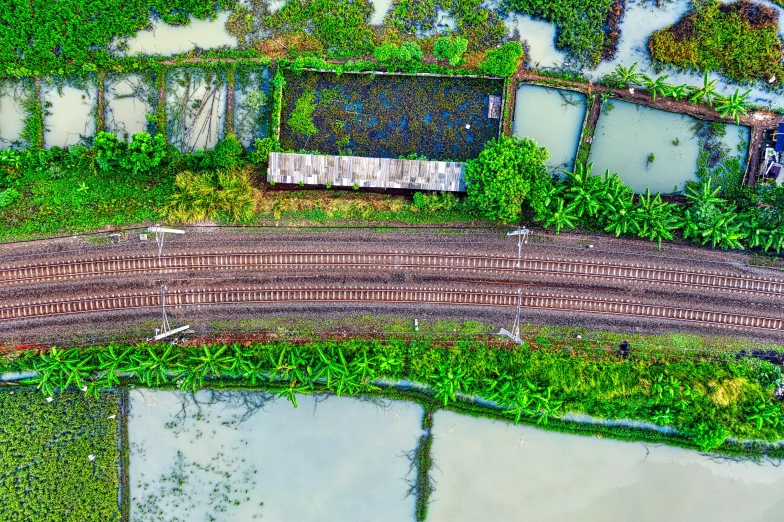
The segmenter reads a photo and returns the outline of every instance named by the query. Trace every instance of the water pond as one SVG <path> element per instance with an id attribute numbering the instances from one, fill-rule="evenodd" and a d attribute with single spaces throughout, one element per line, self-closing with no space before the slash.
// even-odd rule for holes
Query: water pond
<path id="1" fill-rule="evenodd" d="M 222 76 L 195 69 L 178 69 L 170 72 L 167 78 L 166 105 L 167 119 L 167 131 L 170 142 L 184 152 L 190 152 L 196 149 L 212 148 L 223 136 L 225 115 L 226 83 Z"/>
<path id="2" fill-rule="evenodd" d="M 153 22 L 151 30 L 139 31 L 135 37 L 114 43 L 119 48 L 129 55 L 170 55 L 182 53 L 192 50 L 197 47 L 201 49 L 210 49 L 222 47 L 236 47 L 237 41 L 235 37 L 226 32 L 225 25 L 229 16 L 230 12 L 223 12 L 211 19 L 201 20 L 191 17 L 189 25 L 181 26 L 172 26 L 159 21 Z"/>
<path id="3" fill-rule="evenodd" d="M 578 93 L 529 85 L 523 85 L 517 89 L 515 106 L 513 130 L 515 137 L 529 137 L 548 150 L 550 157 L 547 164 L 551 172 L 561 174 L 565 168 L 570 170 L 573 166 L 577 151 L 579 139 L 586 110 L 586 97 Z"/>
<path id="4" fill-rule="evenodd" d="M 23 128 L 24 120 L 28 114 L 20 102 L 26 95 L 27 86 L 23 84 L 4 83 L 0 83 L 0 149 L 6 149 L 11 147 L 13 142 L 19 139 Z"/>
<path id="5" fill-rule="evenodd" d="M 671 113 L 627 102 L 613 100 L 604 104 L 594 135 L 589 161 L 594 162 L 594 174 L 603 174 L 607 169 L 617 174 L 635 193 L 644 193 L 646 189 L 666 194 L 683 192 L 687 180 L 696 181 L 697 161 L 702 146 L 696 135 L 697 120 L 685 115 Z M 748 143 L 748 129 L 730 125 L 723 141 L 733 155 L 737 155 L 738 144 Z"/>
<path id="6" fill-rule="evenodd" d="M 526 56 L 529 66 L 539 69 L 558 68 L 568 61 L 568 56 L 555 48 L 556 30 L 554 25 L 544 21 L 534 19 L 529 16 L 517 13 L 512 13 L 503 21 L 511 32 L 517 31 L 521 39 L 526 41 L 529 49 Z"/>
<path id="7" fill-rule="evenodd" d="M 267 136 L 270 104 L 270 73 L 268 68 L 256 68 L 246 71 L 238 71 L 238 78 L 235 88 L 234 115 L 234 132 L 245 147 L 251 146 L 256 138 L 262 139 Z"/>
<path id="8" fill-rule="evenodd" d="M 60 88 L 52 84 L 42 85 L 42 97 L 45 109 L 45 124 L 44 143 L 47 148 L 54 146 L 67 147 L 79 143 L 83 137 L 94 136 L 95 126 L 94 114 L 97 97 L 97 89 L 94 85 L 81 88 L 67 85 Z"/>
<path id="9" fill-rule="evenodd" d="M 297 396 L 299 408 L 294 409 L 289 401 L 271 399 L 259 392 L 236 392 L 213 395 L 205 391 L 197 393 L 198 404 L 175 391 L 130 391 L 131 411 L 129 415 L 131 506 L 131 519 L 137 522 L 159 520 L 195 522 L 205 520 L 314 520 L 327 521 L 366 520 L 395 522 L 414 519 L 414 497 L 406 497 L 410 462 L 406 454 L 415 449 L 421 430 L 423 410 L 412 403 L 384 402 L 383 407 L 354 399 L 333 397 L 319 400 L 311 396 Z"/>
<path id="10" fill-rule="evenodd" d="M 154 88 L 146 83 L 140 75 L 130 75 L 111 79 L 106 81 L 105 88 L 105 122 L 108 132 L 112 132 L 121 139 L 129 140 L 133 134 L 150 131 L 150 124 L 147 120 L 146 115 L 155 113 L 156 109 L 154 102 L 150 95 L 155 95 Z"/>
<path id="11" fill-rule="evenodd" d="M 435 414 L 433 452 L 435 489 L 428 515 L 430 522 L 472 522 L 478 520 L 535 520 L 539 522 L 573 520 L 589 522 L 628 521 L 692 520 L 765 522 L 779 519 L 784 500 L 780 492 L 784 484 L 784 466 L 762 465 L 746 462 L 718 462 L 695 452 L 664 446 L 654 446 L 555 433 L 441 411 Z"/>

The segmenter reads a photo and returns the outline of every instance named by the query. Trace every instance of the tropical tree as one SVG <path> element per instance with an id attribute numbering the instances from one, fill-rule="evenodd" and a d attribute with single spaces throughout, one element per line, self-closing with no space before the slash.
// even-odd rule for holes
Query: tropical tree
<path id="1" fill-rule="evenodd" d="M 468 161 L 465 165 L 468 201 L 487 219 L 504 223 L 515 223 L 519 221 L 522 204 L 528 202 L 535 209 L 540 205 L 552 184 L 545 162 L 548 158 L 548 151 L 529 138 L 521 138 L 501 136 L 488 142 L 477 158 Z"/>
<path id="2" fill-rule="evenodd" d="M 463 369 L 458 366 L 446 362 L 439 365 L 436 372 L 430 376 L 436 399 L 441 398 L 445 407 L 451 399 L 452 402 L 456 401 L 456 392 L 461 390 L 466 391 L 469 389 L 471 380 Z"/>
<path id="3" fill-rule="evenodd" d="M 133 372 L 138 378 L 138 379 L 149 387 L 157 387 L 170 381 L 170 377 L 175 377 L 177 373 L 179 359 L 177 353 L 173 349 L 171 345 L 167 345 L 162 351 L 157 348 L 148 347 L 146 351 L 135 352 L 131 356 L 131 362 L 135 363 Z"/>
<path id="4" fill-rule="evenodd" d="M 219 377 L 227 372 L 231 367 L 232 357 L 224 354 L 228 347 L 225 345 L 218 346 L 214 345 L 211 346 L 204 346 L 200 352 L 190 352 L 186 358 L 182 367 L 181 373 L 186 374 L 181 387 L 195 392 L 203 386 L 205 377 Z"/>
<path id="5" fill-rule="evenodd" d="M 739 124 L 740 115 L 747 115 L 749 104 L 745 101 L 751 92 L 751 90 L 747 90 L 741 94 L 740 89 L 736 89 L 734 93 L 728 97 L 720 96 L 717 98 L 716 109 L 722 117 L 729 117 L 735 120 Z"/>
<path id="6" fill-rule="evenodd" d="M 663 95 L 677 100 L 685 99 L 688 95 L 687 91 L 688 87 L 687 83 L 675 86 L 676 85 L 669 85 L 667 92 Z"/>
<path id="7" fill-rule="evenodd" d="M 649 189 L 646 189 L 646 194 L 639 196 L 637 204 L 634 211 L 638 226 L 638 236 L 657 242 L 659 248 L 661 248 L 661 242 L 665 239 L 670 240 L 673 238 L 672 231 L 678 227 L 678 223 L 674 214 L 675 210 L 673 205 L 663 202 L 659 193 L 652 197 Z"/>
<path id="8" fill-rule="evenodd" d="M 637 234 L 639 231 L 638 217 L 634 210 L 634 195 L 627 190 L 628 194 L 617 194 L 606 202 L 602 211 L 603 220 L 606 224 L 604 230 L 612 233 L 616 236 Z"/>
<path id="9" fill-rule="evenodd" d="M 644 74 L 635 72 L 639 62 L 635 62 L 633 65 L 627 68 L 621 64 L 617 64 L 614 74 L 621 84 L 625 87 L 631 84 L 641 85 L 646 76 Z"/>
<path id="10" fill-rule="evenodd" d="M 601 200 L 606 186 L 600 177 L 592 176 L 591 171 L 594 163 L 589 163 L 587 166 L 578 161 L 573 171 L 565 171 L 567 188 L 564 193 L 564 197 L 568 203 L 568 206 L 576 217 L 597 217 L 599 212 Z"/>
<path id="11" fill-rule="evenodd" d="M 565 202 L 563 198 L 558 198 L 553 200 L 555 207 L 549 218 L 547 220 L 544 225 L 546 227 L 554 227 L 556 234 L 560 234 L 560 232 L 563 228 L 574 229 L 577 217 L 573 210 L 569 206 L 565 207 L 564 204 Z"/>
<path id="12" fill-rule="evenodd" d="M 713 186 L 712 178 L 709 177 L 697 187 L 688 185 L 686 196 L 690 203 L 689 207 L 685 210 L 681 222 L 684 238 L 691 238 L 705 244 L 710 242 L 714 248 L 718 246 L 725 249 L 730 248 L 742 249 L 741 240 L 747 237 L 745 220 L 736 213 L 735 207 L 719 196 L 722 188 Z"/>
<path id="13" fill-rule="evenodd" d="M 648 90 L 651 96 L 652 101 L 656 102 L 657 95 L 666 96 L 672 87 L 673 86 L 669 84 L 665 81 L 670 75 L 665 75 L 654 79 L 650 78 L 646 78 L 644 84 Z"/>
<path id="14" fill-rule="evenodd" d="M 714 98 L 718 95 L 716 87 L 719 80 L 709 80 L 709 75 L 707 71 L 704 74 L 704 81 L 702 87 L 687 86 L 687 90 L 689 91 L 689 100 L 695 103 L 703 102 L 703 101 L 712 106 Z"/>

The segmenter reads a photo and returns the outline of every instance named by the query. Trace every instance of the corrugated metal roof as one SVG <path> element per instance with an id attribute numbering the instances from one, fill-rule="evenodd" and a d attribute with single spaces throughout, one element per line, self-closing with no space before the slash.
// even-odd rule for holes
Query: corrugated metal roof
<path id="1" fill-rule="evenodd" d="M 267 180 L 282 183 L 314 185 L 352 186 L 356 184 L 364 188 L 390 188 L 437 191 L 465 192 L 464 168 L 462 163 L 348 156 L 330 156 L 272 152 L 269 157 Z"/>

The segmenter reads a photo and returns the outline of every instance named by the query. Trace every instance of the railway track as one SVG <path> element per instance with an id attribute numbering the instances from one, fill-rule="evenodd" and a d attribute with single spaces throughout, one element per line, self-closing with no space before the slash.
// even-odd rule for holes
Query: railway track
<path id="1" fill-rule="evenodd" d="M 523 292 L 519 298 L 516 292 L 509 290 L 463 290 L 443 288 L 372 287 L 368 288 L 312 288 L 280 287 L 274 288 L 172 290 L 165 295 L 165 304 L 169 308 L 202 306 L 278 303 L 350 302 L 463 306 L 515 307 L 519 299 L 522 307 L 527 308 L 641 317 L 698 323 L 712 326 L 762 330 L 784 330 L 784 319 L 668 306 L 661 306 L 626 300 L 595 298 L 562 294 Z M 161 307 L 161 295 L 154 291 L 146 292 L 34 302 L 0 306 L 0 322 L 32 319 L 73 314 L 154 308 Z"/>
<path id="2" fill-rule="evenodd" d="M 271 252 L 267 253 L 213 253 L 170 255 L 159 258 L 155 256 L 119 257 L 0 268 L 0 285 L 126 274 L 200 270 L 224 270 L 303 269 L 328 268 L 440 270 L 477 273 L 510 275 L 528 273 L 563 276 L 597 278 L 714 289 L 734 292 L 784 297 L 784 280 L 702 271 L 650 266 L 627 265 L 595 261 L 553 260 L 534 258 L 522 260 L 520 266 L 516 266 L 516 258 L 493 256 L 472 256 L 408 253 L 300 253 Z"/>

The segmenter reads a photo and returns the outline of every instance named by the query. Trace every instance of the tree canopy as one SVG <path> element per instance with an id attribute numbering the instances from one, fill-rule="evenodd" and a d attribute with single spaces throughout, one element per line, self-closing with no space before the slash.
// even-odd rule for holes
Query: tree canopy
<path id="1" fill-rule="evenodd" d="M 547 150 L 531 139 L 501 136 L 488 142 L 477 158 L 467 161 L 465 169 L 468 199 L 486 219 L 512 224 L 520 219 L 522 203 L 528 203 L 535 208 L 543 203 L 552 184 L 545 163 L 549 156 Z"/>

